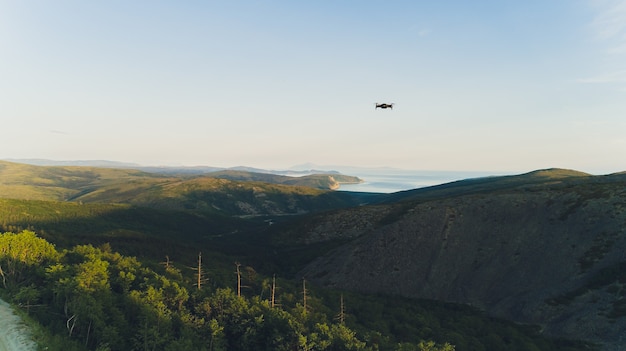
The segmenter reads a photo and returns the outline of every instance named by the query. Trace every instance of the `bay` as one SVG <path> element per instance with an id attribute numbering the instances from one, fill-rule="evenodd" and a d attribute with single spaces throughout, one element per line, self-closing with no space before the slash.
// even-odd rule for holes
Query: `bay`
<path id="1" fill-rule="evenodd" d="M 419 171 L 397 170 L 390 169 L 388 170 L 372 171 L 354 174 L 350 174 L 358 177 L 365 182 L 357 184 L 341 184 L 339 191 L 365 192 L 382 193 L 390 193 L 438 185 L 460 180 L 484 177 L 498 175 L 503 175 L 496 172 L 464 171 Z"/>

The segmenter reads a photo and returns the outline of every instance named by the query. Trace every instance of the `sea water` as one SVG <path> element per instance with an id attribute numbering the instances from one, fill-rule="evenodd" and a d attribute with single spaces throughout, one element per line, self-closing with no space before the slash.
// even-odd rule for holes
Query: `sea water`
<path id="1" fill-rule="evenodd" d="M 499 175 L 492 172 L 480 172 L 476 171 L 472 172 L 454 171 L 416 171 L 394 170 L 380 171 L 357 174 L 349 174 L 358 177 L 365 182 L 357 184 L 341 184 L 339 191 L 365 192 L 384 193 L 390 193 L 443 184 L 460 180 Z"/>

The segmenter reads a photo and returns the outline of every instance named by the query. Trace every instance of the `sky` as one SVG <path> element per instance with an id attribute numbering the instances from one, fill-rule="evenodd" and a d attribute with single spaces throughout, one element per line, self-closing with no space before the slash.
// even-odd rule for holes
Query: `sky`
<path id="1" fill-rule="evenodd" d="M 247 166 L 280 170 L 304 163 L 427 170 L 523 172 L 552 167 L 567 168 L 601 175 L 626 169 L 626 0 L 509 0 L 375 1 L 369 0 L 269 1 L 166 1 L 0 0 L 0 159 L 107 160 L 153 165 Z M 394 103 L 393 110 L 374 109 L 376 103 Z"/>

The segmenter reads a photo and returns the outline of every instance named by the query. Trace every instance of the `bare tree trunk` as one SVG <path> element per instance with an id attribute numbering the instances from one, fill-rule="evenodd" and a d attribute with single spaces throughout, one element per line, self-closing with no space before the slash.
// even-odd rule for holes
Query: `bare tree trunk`
<path id="1" fill-rule="evenodd" d="M 241 264 L 238 262 L 236 262 L 235 265 L 236 265 L 237 283 L 237 296 L 240 297 L 241 295 L 241 275 L 240 268 Z"/>
<path id="2" fill-rule="evenodd" d="M 144 324 L 144 351 L 149 351 L 148 344 L 148 323 L 147 318 Z"/>
<path id="3" fill-rule="evenodd" d="M 344 299 L 343 294 L 341 294 L 340 299 L 340 310 L 338 318 L 339 319 L 339 323 L 343 325 L 345 322 L 345 310 Z"/>
<path id="4" fill-rule="evenodd" d="M 275 298 L 276 282 L 276 278 L 274 274 L 273 277 L 273 278 L 271 290 L 271 308 L 274 308 L 275 306 Z"/>
<path id="5" fill-rule="evenodd" d="M 88 327 L 87 334 L 85 342 L 85 347 L 89 346 L 88 345 L 90 333 L 91 325 L 92 325 L 92 321 L 90 321 Z"/>
<path id="6" fill-rule="evenodd" d="M 306 314 L 307 310 L 307 292 L 306 285 L 306 281 L 303 277 L 302 284 L 303 303 L 304 311 Z"/>
<path id="7" fill-rule="evenodd" d="M 76 314 L 73 314 L 66 322 L 66 326 L 68 330 L 68 335 L 71 339 L 76 322 L 77 318 L 76 319 Z M 71 321 L 71 326 L 70 324 Z"/>
<path id="8" fill-rule="evenodd" d="M 6 290 L 7 287 L 6 282 L 6 278 L 3 270 L 2 269 L 1 265 L 0 268 L 0 275 L 2 278 L 3 285 Z"/>
<path id="9" fill-rule="evenodd" d="M 202 274 L 202 261 L 201 252 L 199 252 L 198 259 L 197 278 L 197 289 L 200 290 L 201 290 L 202 278 L 201 280 Z"/>
<path id="10" fill-rule="evenodd" d="M 71 339 L 71 337 L 76 323 L 77 317 L 76 313 L 71 316 L 69 316 L 69 308 L 67 298 L 66 298 L 64 306 L 64 316 L 68 318 L 66 322 L 66 327 L 68 331 L 68 335 Z"/>

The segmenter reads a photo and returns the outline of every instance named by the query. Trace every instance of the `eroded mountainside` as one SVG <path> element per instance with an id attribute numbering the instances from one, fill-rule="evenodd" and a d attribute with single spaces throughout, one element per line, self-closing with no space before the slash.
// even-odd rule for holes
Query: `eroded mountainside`
<path id="1" fill-rule="evenodd" d="M 604 344 L 607 350 L 616 350 L 626 330 L 626 178 L 622 175 L 596 177 L 553 170 L 515 177 L 483 180 L 424 190 L 420 194 L 408 193 L 401 195 L 411 200 L 373 208 L 345 211 L 346 220 L 336 213 L 332 219 L 307 228 L 302 241 L 317 241 L 336 236 L 357 238 L 313 262 L 300 273 L 309 279 L 327 286 L 366 292 L 377 292 L 471 304 L 485 310 L 492 315 L 520 322 L 541 325 L 547 335 L 584 339 Z M 344 227 L 347 222 L 355 224 L 348 230 Z"/>

